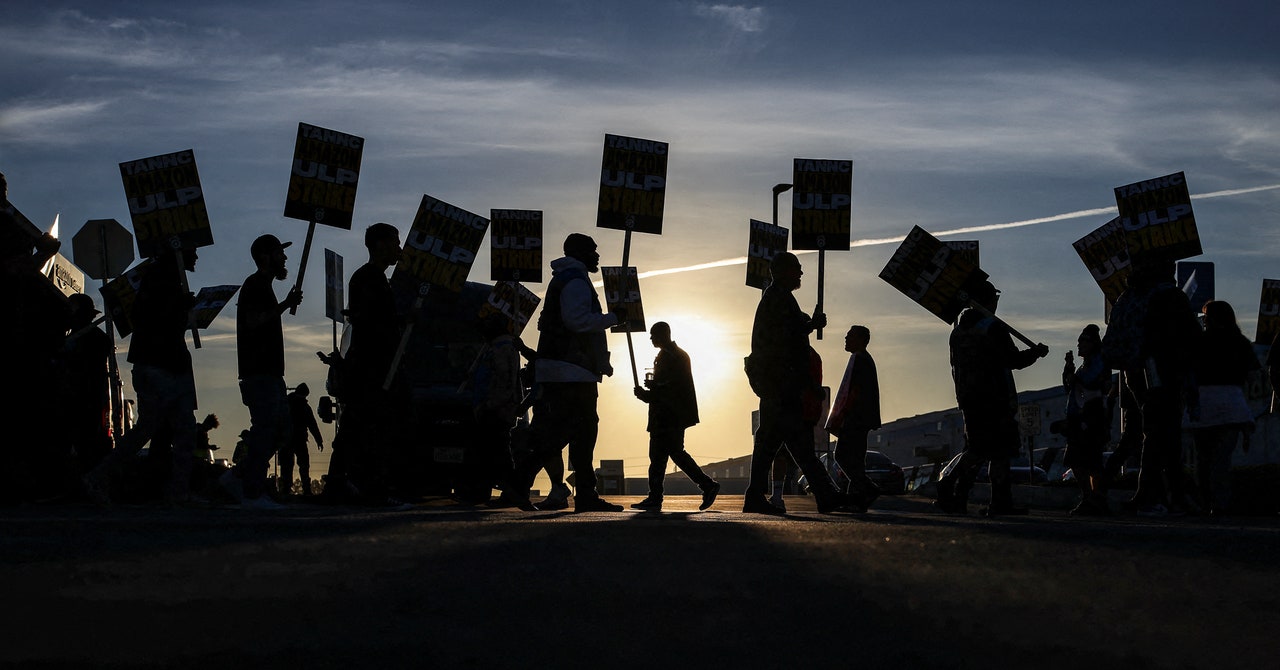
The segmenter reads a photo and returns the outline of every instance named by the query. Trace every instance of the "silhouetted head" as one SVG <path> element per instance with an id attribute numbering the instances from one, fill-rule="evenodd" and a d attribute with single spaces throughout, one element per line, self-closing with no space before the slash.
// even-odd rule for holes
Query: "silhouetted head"
<path id="1" fill-rule="evenodd" d="M 870 330 L 864 326 L 858 325 L 853 325 L 846 334 L 845 339 L 845 352 L 853 353 L 865 351 L 870 341 Z"/>
<path id="2" fill-rule="evenodd" d="M 1148 287 L 1153 286 L 1163 281 L 1173 280 L 1176 272 L 1176 262 L 1147 254 L 1140 256 L 1131 256 L 1131 270 L 1126 284 L 1131 287 Z"/>
<path id="3" fill-rule="evenodd" d="M 268 273 L 276 279 L 282 280 L 287 277 L 288 271 L 285 264 L 287 260 L 284 249 L 290 246 L 292 242 L 281 242 L 276 236 L 269 234 L 264 234 L 255 239 L 250 248 L 251 255 L 259 271 Z"/>
<path id="4" fill-rule="evenodd" d="M 971 299 L 980 305 L 993 312 L 994 312 L 998 304 L 1000 292 L 989 280 L 983 280 L 973 287 L 970 293 Z"/>
<path id="5" fill-rule="evenodd" d="M 671 329 L 668 323 L 660 321 L 654 324 L 650 330 L 651 341 L 655 347 L 662 347 L 672 342 Z"/>
<path id="6" fill-rule="evenodd" d="M 1204 320 L 1204 326 L 1206 330 L 1217 329 L 1240 331 L 1233 307 L 1227 301 L 1213 300 L 1205 303 L 1202 309 Z"/>
<path id="7" fill-rule="evenodd" d="M 364 242 L 369 254 L 371 262 L 386 267 L 393 265 L 400 259 L 401 249 L 400 239 L 398 230 L 390 224 L 380 222 L 371 225 L 366 229 Z"/>
<path id="8" fill-rule="evenodd" d="M 306 398 L 309 394 L 309 386 L 304 382 L 298 384 L 295 389 L 295 393 L 301 397 Z"/>
<path id="9" fill-rule="evenodd" d="M 180 253 L 166 252 L 154 257 L 153 269 L 148 271 L 148 275 L 157 269 L 163 273 L 168 273 L 171 277 L 180 258 L 183 269 L 188 272 L 194 271 L 199 257 L 195 247 L 182 248 Z"/>
<path id="10" fill-rule="evenodd" d="M 71 310 L 71 320 L 77 327 L 88 323 L 92 321 L 95 315 L 101 313 L 96 307 L 92 297 L 88 294 L 78 293 L 72 295 L 67 299 Z"/>
<path id="11" fill-rule="evenodd" d="M 7 201 L 8 192 L 7 181 L 3 173 L 0 173 L 0 199 Z"/>
<path id="12" fill-rule="evenodd" d="M 1096 324 L 1089 324 L 1082 329 L 1077 341 L 1077 353 L 1083 358 L 1090 358 L 1101 351 L 1102 342 L 1101 338 L 1100 329 Z"/>
<path id="13" fill-rule="evenodd" d="M 216 414 L 210 413 L 203 420 L 199 425 L 206 430 L 210 430 L 218 428 L 220 424 L 219 420 Z"/>
<path id="14" fill-rule="evenodd" d="M 770 263 L 770 271 L 773 285 L 789 291 L 793 291 L 800 287 L 803 273 L 798 257 L 791 253 L 783 251 L 775 254 Z"/>
<path id="15" fill-rule="evenodd" d="M 576 259 L 584 264 L 590 272 L 597 272 L 599 268 L 599 262 L 600 256 L 597 250 L 597 244 L 590 236 L 579 233 L 572 233 L 564 240 L 563 249 L 565 256 Z"/>

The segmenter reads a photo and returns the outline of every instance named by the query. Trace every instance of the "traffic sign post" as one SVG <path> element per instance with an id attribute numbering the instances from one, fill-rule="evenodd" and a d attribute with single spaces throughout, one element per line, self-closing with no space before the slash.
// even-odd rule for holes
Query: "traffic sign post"
<path id="1" fill-rule="evenodd" d="M 113 219 L 88 220 L 72 239 L 72 251 L 76 264 L 91 278 L 101 280 L 104 288 L 109 280 L 123 274 L 134 260 L 134 240 L 132 234 L 117 221 Z M 117 437 L 123 435 L 124 419 L 123 387 L 116 352 L 115 328 L 111 316 L 111 310 L 106 307 L 104 298 L 103 312 L 106 332 L 110 343 L 109 368 L 109 399 L 112 434 Z"/>

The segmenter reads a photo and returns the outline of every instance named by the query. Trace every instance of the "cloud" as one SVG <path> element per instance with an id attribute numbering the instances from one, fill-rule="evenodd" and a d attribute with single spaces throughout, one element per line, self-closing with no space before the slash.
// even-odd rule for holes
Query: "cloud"
<path id="1" fill-rule="evenodd" d="M 105 100 L 86 100 L 71 102 L 47 102 L 31 101 L 0 107 L 0 137 L 9 142 L 60 144 L 71 144 L 75 142 L 64 130 L 68 127 L 79 125 L 85 120 L 97 114 L 107 107 L 109 102 Z"/>
<path id="2" fill-rule="evenodd" d="M 731 5 L 719 4 L 713 5 L 699 4 L 694 7 L 695 14 L 701 17 L 715 19 L 721 21 L 734 30 L 746 33 L 758 33 L 763 31 L 767 20 L 764 7 L 747 7 L 739 5 Z"/>

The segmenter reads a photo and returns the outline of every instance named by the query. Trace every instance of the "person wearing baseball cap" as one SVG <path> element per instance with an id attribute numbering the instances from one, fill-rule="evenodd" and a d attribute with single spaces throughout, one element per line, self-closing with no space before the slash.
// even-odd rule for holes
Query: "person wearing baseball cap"
<path id="1" fill-rule="evenodd" d="M 242 506 L 247 509 L 272 509 L 280 506 L 266 493 L 266 478 L 269 461 L 277 446 L 285 441 L 291 428 L 284 375 L 282 313 L 302 302 L 302 292 L 296 288 L 289 291 L 284 300 L 278 302 L 272 287 L 273 280 L 284 280 L 288 274 L 285 250 L 292 243 L 282 243 L 275 235 L 265 234 L 256 238 L 249 249 L 257 270 L 245 280 L 240 291 L 236 317 L 238 368 L 242 400 L 249 410 L 251 423 L 246 459 L 219 479 L 224 488 L 234 493 L 242 491 Z"/>

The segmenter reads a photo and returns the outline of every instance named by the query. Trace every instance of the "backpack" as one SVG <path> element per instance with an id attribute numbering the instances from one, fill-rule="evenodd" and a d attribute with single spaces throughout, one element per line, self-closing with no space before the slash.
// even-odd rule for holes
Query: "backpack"
<path id="1" fill-rule="evenodd" d="M 766 363 L 762 357 L 752 354 L 744 357 L 744 370 L 753 393 L 758 397 L 762 398 L 778 395 L 779 375 L 776 370 L 776 365 Z"/>

